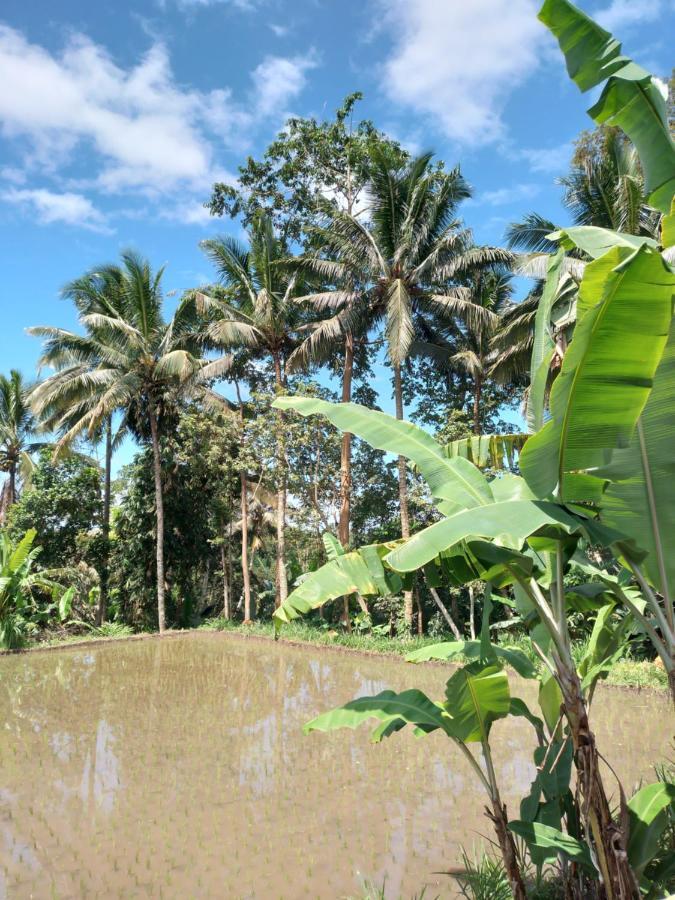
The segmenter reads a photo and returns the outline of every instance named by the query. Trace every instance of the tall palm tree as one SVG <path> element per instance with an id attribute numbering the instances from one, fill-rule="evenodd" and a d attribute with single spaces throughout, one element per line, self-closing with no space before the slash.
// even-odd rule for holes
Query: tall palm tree
<path id="1" fill-rule="evenodd" d="M 148 262 L 132 251 L 122 253 L 122 264 L 107 287 L 114 292 L 114 299 L 105 310 L 92 310 L 84 301 L 79 319 L 88 334 L 83 336 L 58 328 L 41 327 L 32 329 L 33 334 L 47 338 L 41 363 L 54 366 L 57 371 L 34 390 L 32 396 L 35 407 L 45 418 L 63 426 L 60 444 L 65 446 L 81 434 L 94 435 L 116 412 L 140 440 L 149 442 L 152 448 L 156 519 L 156 564 L 158 619 L 160 633 L 166 629 L 164 549 L 164 513 L 160 435 L 179 394 L 194 384 L 205 364 L 200 355 L 189 313 L 181 309 L 171 320 L 164 319 L 161 283 L 163 269 L 153 273 Z"/>
<path id="2" fill-rule="evenodd" d="M 272 363 L 274 388 L 278 392 L 285 392 L 287 385 L 286 361 L 297 343 L 293 335 L 301 321 L 301 308 L 296 302 L 298 276 L 289 271 L 286 248 L 275 234 L 270 216 L 260 213 L 250 227 L 248 248 L 230 236 L 203 241 L 202 248 L 215 267 L 224 291 L 198 295 L 200 309 L 209 321 L 206 330 L 207 341 L 210 345 L 227 351 L 243 346 L 255 358 Z M 287 495 L 286 454 L 282 411 L 277 411 L 277 502 L 276 605 L 283 603 L 289 595 L 285 559 L 285 536 Z M 226 372 L 229 357 L 224 357 L 220 372 Z M 212 365 L 209 371 L 213 375 L 217 369 Z"/>
<path id="3" fill-rule="evenodd" d="M 26 478 L 32 469 L 31 454 L 42 447 L 44 443 L 36 440 L 38 427 L 32 412 L 29 401 L 30 387 L 24 380 L 22 374 L 17 370 L 11 370 L 9 376 L 0 375 L 0 471 L 7 473 L 7 477 L 0 494 L 0 522 L 5 521 L 9 509 L 16 501 L 18 494 L 18 482 L 21 477 Z"/>
<path id="4" fill-rule="evenodd" d="M 372 149 L 367 222 L 345 212 L 335 212 L 328 224 L 316 233 L 317 251 L 305 264 L 328 284 L 330 289 L 304 297 L 318 311 L 330 311 L 331 315 L 312 324 L 305 346 L 299 351 L 306 359 L 319 358 L 340 337 L 350 336 L 353 342 L 363 333 L 382 326 L 393 375 L 396 418 L 403 419 L 402 366 L 411 350 L 415 335 L 415 315 L 422 314 L 462 315 L 472 303 L 459 279 L 468 272 L 498 261 L 508 262 L 512 256 L 499 248 L 475 247 L 469 231 L 456 219 L 457 206 L 472 193 L 458 168 L 448 172 L 432 167 L 432 154 L 426 153 L 405 164 L 378 145 Z M 399 457 L 399 495 L 402 537 L 410 536 L 405 458 Z M 350 400 L 352 371 L 349 357 L 345 354 L 342 401 Z M 349 491 L 349 445 L 347 441 L 342 461 L 343 492 Z M 405 612 L 407 623 L 412 624 L 412 592 L 405 592 Z M 348 514 L 349 502 L 343 495 L 343 505 Z"/>
<path id="5" fill-rule="evenodd" d="M 44 430 L 57 434 L 56 454 L 67 448 L 79 434 L 77 423 L 83 415 L 90 411 L 92 401 L 97 402 L 92 380 L 96 371 L 105 361 L 105 353 L 93 327 L 85 325 L 85 335 L 71 336 L 65 341 L 63 332 L 57 342 L 50 342 L 48 353 L 42 356 L 37 365 L 54 367 L 58 374 L 48 379 L 48 385 L 32 396 L 32 404 Z M 119 266 L 107 264 L 99 267 L 68 283 L 62 290 L 62 298 L 72 301 L 81 317 L 96 313 L 118 315 L 123 315 L 122 271 Z M 103 486 L 103 517 L 102 526 L 104 557 L 101 575 L 100 596 L 96 619 L 98 626 L 104 622 L 107 614 L 110 537 L 112 457 L 114 447 L 120 443 L 126 431 L 124 416 L 117 430 L 113 430 L 113 416 L 109 415 L 92 436 L 94 443 L 104 443 Z M 45 329 L 35 328 L 28 331 L 39 336 L 47 336 Z"/>

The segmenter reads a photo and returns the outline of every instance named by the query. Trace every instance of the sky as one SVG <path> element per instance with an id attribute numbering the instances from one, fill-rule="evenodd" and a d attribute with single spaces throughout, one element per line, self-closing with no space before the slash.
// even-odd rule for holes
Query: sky
<path id="1" fill-rule="evenodd" d="M 582 95 L 567 76 L 558 46 L 536 18 L 538 3 L 525 0 L 143 0 L 97 3 L 81 0 L 1 0 L 0 23 L 0 372 L 15 367 L 33 376 L 40 343 L 24 333 L 27 326 L 41 324 L 75 326 L 73 312 L 58 295 L 64 283 L 101 262 L 114 261 L 124 247 L 139 250 L 156 266 L 166 264 L 165 289 L 170 296 L 214 278 L 198 242 L 224 231 L 243 236 L 238 222 L 211 218 L 204 208 L 213 181 L 232 181 L 247 155 L 259 156 L 290 114 L 331 118 L 346 94 L 358 90 L 365 95 L 357 110 L 412 151 L 432 150 L 450 166 L 459 163 L 475 194 L 462 210 L 479 243 L 502 243 L 505 226 L 533 209 L 564 225 L 556 178 L 566 169 L 575 135 L 592 124 L 585 112 L 594 98 Z M 624 51 L 662 79 L 670 73 L 675 0 L 581 0 L 580 6 L 623 40 Z"/>

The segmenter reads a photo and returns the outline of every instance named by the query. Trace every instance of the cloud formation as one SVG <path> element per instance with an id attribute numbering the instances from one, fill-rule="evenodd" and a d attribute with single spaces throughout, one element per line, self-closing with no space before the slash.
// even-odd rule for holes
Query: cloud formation
<path id="1" fill-rule="evenodd" d="M 538 65 L 540 46 L 545 38 L 544 31 L 536 18 L 537 4 L 532 0 L 472 0 L 468 2 L 439 2 L 435 0 L 390 0 L 377 6 L 382 16 L 381 25 L 394 44 L 382 71 L 382 87 L 391 100 L 432 117 L 448 138 L 469 145 L 485 145 L 496 141 L 504 135 L 503 110 L 510 93 L 530 75 Z"/>
<path id="2" fill-rule="evenodd" d="M 61 180 L 60 188 L 93 189 L 106 193 L 140 192 L 204 191 L 215 178 L 226 178 L 217 161 L 218 146 L 243 146 L 263 121 L 280 123 L 289 103 L 295 100 L 306 85 L 306 74 L 316 63 L 313 53 L 291 58 L 270 55 L 251 72 L 251 86 L 246 96 L 236 101 L 229 88 L 204 91 L 184 87 L 175 78 L 166 46 L 156 42 L 136 64 L 124 69 L 114 61 L 106 49 L 80 34 L 73 35 L 59 54 L 28 41 L 20 31 L 0 25 L 0 132 L 8 146 L 15 142 L 25 167 Z M 42 216 L 50 215 L 46 206 L 56 194 L 47 191 L 32 200 L 42 203 Z M 95 223 L 91 210 L 82 218 L 91 228 Z M 65 193 L 69 203 L 74 204 L 74 193 Z"/>
<path id="3" fill-rule="evenodd" d="M 36 216 L 38 222 L 42 224 L 62 223 L 80 227 L 99 232 L 109 234 L 113 231 L 107 223 L 105 216 L 99 211 L 87 197 L 73 192 L 56 193 L 45 189 L 20 189 L 12 188 L 0 195 L 8 203 L 21 206 Z"/>

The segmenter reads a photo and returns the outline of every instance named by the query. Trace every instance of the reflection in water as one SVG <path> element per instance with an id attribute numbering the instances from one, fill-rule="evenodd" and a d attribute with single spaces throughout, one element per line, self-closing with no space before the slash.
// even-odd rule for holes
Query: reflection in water
<path id="1" fill-rule="evenodd" d="M 368 743 L 368 729 L 302 736 L 302 724 L 319 712 L 359 695 L 414 685 L 439 698 L 449 673 L 443 667 L 410 667 L 393 659 L 361 657 L 210 634 L 188 634 L 166 638 L 0 658 L 0 723 L 3 730 L 0 775 L 0 897 L 57 896 L 336 898 L 358 894 L 362 881 L 387 882 L 388 897 L 410 896 L 428 883 L 430 896 L 453 896 L 453 885 L 440 873 L 456 863 L 462 843 L 470 849 L 489 831 L 478 786 L 464 759 L 438 734 L 419 740 L 404 732 L 376 747 Z M 601 747 L 630 789 L 668 751 L 668 704 L 658 697 L 606 689 L 598 691 L 593 720 Z M 513 814 L 532 777 L 532 736 L 525 720 L 499 721 L 494 730 L 498 773 Z M 514 681 L 513 691 L 534 704 L 533 686 Z M 627 729 L 627 706 L 640 730 L 639 739 Z"/>

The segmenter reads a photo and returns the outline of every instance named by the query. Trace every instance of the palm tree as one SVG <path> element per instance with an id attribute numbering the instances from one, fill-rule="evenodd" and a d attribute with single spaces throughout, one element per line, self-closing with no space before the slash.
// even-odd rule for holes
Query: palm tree
<path id="1" fill-rule="evenodd" d="M 7 478 L 0 494 L 0 522 L 5 521 L 10 507 L 16 502 L 18 495 L 18 479 L 27 479 L 32 468 L 31 454 L 42 447 L 44 443 L 35 440 L 38 427 L 30 407 L 29 397 L 31 386 L 25 383 L 20 372 L 16 370 L 11 370 L 9 376 L 0 375 L 0 471 L 7 473 Z"/>
<path id="2" fill-rule="evenodd" d="M 176 404 L 179 393 L 194 385 L 204 367 L 193 332 L 194 322 L 183 308 L 169 321 L 164 318 L 161 285 L 163 269 L 153 274 L 148 262 L 131 251 L 122 253 L 122 264 L 107 285 L 115 297 L 105 310 L 93 308 L 83 301 L 80 320 L 87 333 L 84 337 L 64 329 L 43 327 L 31 329 L 33 334 L 47 338 L 42 363 L 57 368 L 56 373 L 36 387 L 32 394 L 34 406 L 44 418 L 61 426 L 60 446 L 66 446 L 81 434 L 93 435 L 118 412 L 122 415 L 123 422 L 140 440 L 149 442 L 152 448 L 156 519 L 156 563 L 158 620 L 160 633 L 166 629 L 164 551 L 164 517 L 160 434 Z"/>
<path id="3" fill-rule="evenodd" d="M 287 385 L 286 362 L 296 343 L 293 336 L 301 320 L 301 310 L 296 301 L 298 274 L 291 274 L 285 247 L 275 234 L 270 217 L 261 213 L 253 221 L 249 234 L 249 248 L 229 236 L 204 241 L 201 246 L 216 268 L 224 292 L 198 293 L 198 305 L 209 320 L 206 330 L 207 343 L 226 351 L 244 346 L 253 357 L 272 362 L 274 387 L 277 392 L 285 392 Z M 277 503 L 276 606 L 286 601 L 288 591 L 285 557 L 285 539 L 287 487 L 283 412 L 277 410 Z M 208 373 L 226 372 L 232 356 L 225 356 L 220 365 L 212 363 Z"/>
<path id="4" fill-rule="evenodd" d="M 475 247 L 469 231 L 461 226 L 455 215 L 460 202 L 470 196 L 470 189 L 457 168 L 447 173 L 432 166 L 432 154 L 424 154 L 404 165 L 378 145 L 371 151 L 371 178 L 368 188 L 368 223 L 346 212 L 335 212 L 328 224 L 317 232 L 317 252 L 304 264 L 328 284 L 330 289 L 304 297 L 318 311 L 330 310 L 331 315 L 312 324 L 310 334 L 300 352 L 304 359 L 320 359 L 337 340 L 349 337 L 353 345 L 362 334 L 382 325 L 389 361 L 393 369 L 396 418 L 403 419 L 402 368 L 415 340 L 415 315 L 461 316 L 472 304 L 460 281 L 462 276 L 487 264 L 512 259 L 510 254 L 498 248 Z M 410 537 L 405 458 L 399 457 L 399 495 L 402 537 Z M 342 464 L 343 508 L 349 512 L 349 441 L 344 444 Z M 342 389 L 343 402 L 350 400 L 353 357 L 346 353 Z M 406 622 L 412 624 L 412 592 L 405 592 Z"/>
<path id="5" fill-rule="evenodd" d="M 79 433 L 76 426 L 82 416 L 91 410 L 91 403 L 96 401 L 96 392 L 92 390 L 96 370 L 105 362 L 105 353 L 93 327 L 87 326 L 82 336 L 69 335 L 66 341 L 63 331 L 55 342 L 50 341 L 49 351 L 40 358 L 38 366 L 49 366 L 57 369 L 58 374 L 48 379 L 48 384 L 32 397 L 32 404 L 44 430 L 58 434 L 60 439 L 56 445 L 56 455 L 71 443 Z M 81 317 L 94 313 L 123 315 L 122 271 L 118 265 L 103 265 L 68 283 L 62 290 L 62 296 L 73 302 Z M 102 529 L 104 549 L 99 602 L 96 619 L 98 626 L 104 622 L 107 614 L 111 502 L 111 479 L 113 450 L 121 441 L 126 431 L 124 418 L 114 433 L 113 418 L 110 414 L 92 437 L 95 443 L 104 442 L 103 487 L 103 514 Z M 32 334 L 45 337 L 49 332 L 39 328 L 27 330 Z"/>
<path id="6" fill-rule="evenodd" d="M 658 240 L 661 214 L 647 205 L 643 174 L 636 150 L 622 131 L 614 127 L 602 126 L 591 132 L 583 132 L 577 142 L 569 173 L 557 181 L 564 188 L 562 202 L 574 225 L 591 225 L 634 234 L 648 236 Z M 521 222 L 511 224 L 506 232 L 509 247 L 528 252 L 553 252 L 557 246 L 546 238 L 559 227 L 538 213 L 530 213 Z"/>
<path id="7" fill-rule="evenodd" d="M 450 323 L 450 333 L 444 337 L 443 333 L 444 319 L 439 320 L 440 329 L 427 329 L 430 333 L 428 341 L 416 341 L 413 346 L 415 354 L 428 356 L 436 362 L 440 369 L 466 376 L 470 382 L 472 397 L 472 432 L 479 436 L 482 432 L 481 400 L 485 383 L 492 375 L 495 361 L 494 338 L 500 327 L 504 313 L 510 310 L 510 299 L 512 292 L 511 275 L 504 266 L 487 266 L 471 273 L 464 281 L 468 301 L 459 322 L 456 318 Z"/>

